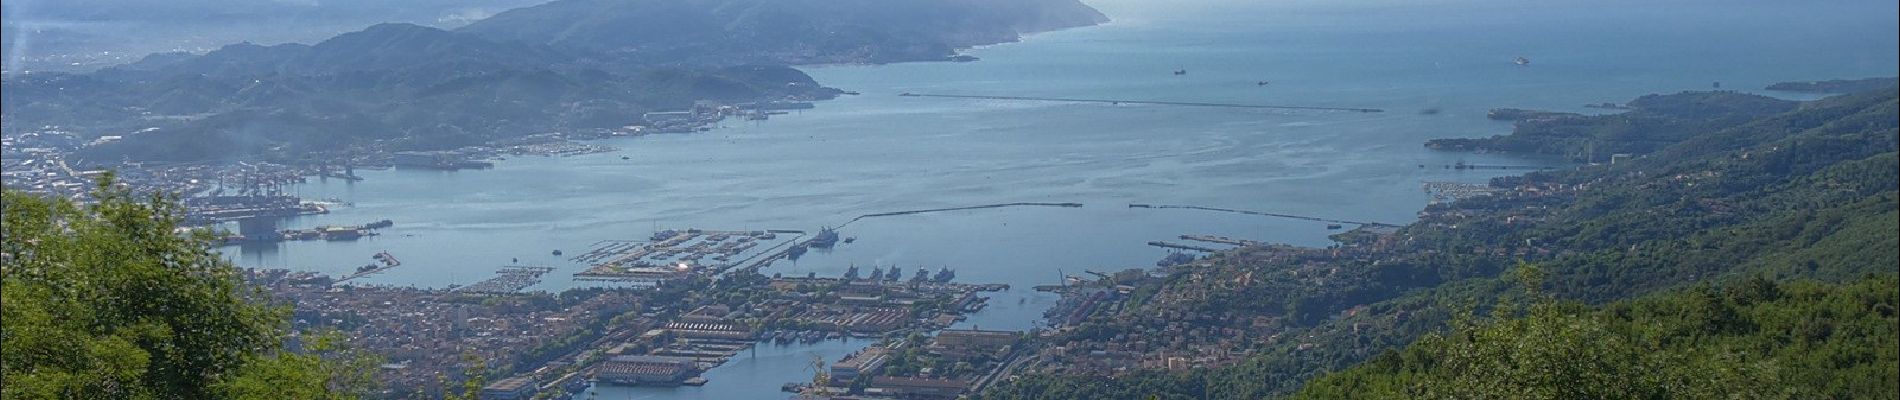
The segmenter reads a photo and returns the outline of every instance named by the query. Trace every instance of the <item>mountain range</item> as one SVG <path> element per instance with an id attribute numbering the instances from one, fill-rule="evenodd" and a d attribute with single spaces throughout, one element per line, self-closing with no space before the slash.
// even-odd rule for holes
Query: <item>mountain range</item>
<path id="1" fill-rule="evenodd" d="M 502 13 L 454 31 L 401 23 L 380 24 L 311 44 L 233 44 L 204 54 L 160 53 L 133 63 L 86 73 L 16 74 L 5 78 L 2 130 L 17 132 L 55 126 L 87 136 L 125 135 L 122 141 L 85 150 L 87 160 L 195 161 L 229 159 L 313 161 L 364 148 L 384 150 L 453 148 L 501 138 L 554 131 L 610 128 L 638 123 L 643 112 L 683 108 L 700 99 L 727 102 L 828 99 L 839 94 L 789 65 L 834 62 L 887 62 L 949 59 L 957 48 L 1014 40 L 1023 34 L 1103 22 L 1102 14 L 1074 0 L 993 1 L 989 0 L 818 1 L 812 0 L 768 1 L 751 0 L 633 1 L 562 0 Z"/>

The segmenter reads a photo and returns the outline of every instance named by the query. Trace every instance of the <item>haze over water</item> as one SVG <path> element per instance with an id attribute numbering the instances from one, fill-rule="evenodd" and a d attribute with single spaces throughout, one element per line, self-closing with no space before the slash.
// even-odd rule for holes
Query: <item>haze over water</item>
<path id="1" fill-rule="evenodd" d="M 850 264 L 957 269 L 960 282 L 1014 284 L 966 324 L 991 329 L 1027 329 L 1054 300 L 1028 287 L 1056 282 L 1059 274 L 1150 266 L 1167 252 L 1143 243 L 1202 233 L 1313 246 L 1327 245 L 1325 223 L 1200 211 L 1128 209 L 1128 203 L 1185 204 L 1403 224 L 1427 203 L 1421 181 L 1478 182 L 1513 171 L 1449 171 L 1438 166 L 1455 163 L 1557 165 L 1548 160 L 1430 151 L 1420 145 L 1429 138 L 1503 135 L 1510 125 L 1483 118 L 1488 108 L 1511 107 L 1588 112 L 1583 103 L 1623 102 L 1644 94 L 1721 88 L 1751 92 L 1778 81 L 1892 76 L 1899 67 L 1893 2 L 1739 2 L 1538 4 L 1273 2 L 1117 2 L 1090 2 L 1117 21 L 1102 26 L 1039 34 L 1020 42 L 971 50 L 981 62 L 805 67 L 824 85 L 862 92 L 764 122 L 729 120 L 713 132 L 606 140 L 620 152 L 567 157 L 509 159 L 486 171 L 359 171 L 365 182 L 313 181 L 296 189 L 306 198 L 338 197 L 356 206 L 284 222 L 287 228 L 393 219 L 395 226 L 358 242 L 290 242 L 264 249 L 225 248 L 239 264 L 346 274 L 384 248 L 404 260 L 401 267 L 363 279 L 364 283 L 439 287 L 483 280 L 512 259 L 558 267 L 538 289 L 566 289 L 568 275 L 585 267 L 549 253 L 559 248 L 572 257 L 603 239 L 645 239 L 654 228 L 817 229 L 867 213 L 1013 202 L 1079 202 L 1084 208 L 1008 208 L 864 219 L 842 232 L 858 241 L 768 268 L 764 273 L 839 275 Z M 789 347 L 765 346 L 707 374 L 707 387 L 666 389 L 602 388 L 602 398 L 779 398 L 778 383 L 809 379 L 810 353 L 832 359 L 866 342 Z M 902 92 L 1384 108 L 1383 114 L 898 97 Z"/>

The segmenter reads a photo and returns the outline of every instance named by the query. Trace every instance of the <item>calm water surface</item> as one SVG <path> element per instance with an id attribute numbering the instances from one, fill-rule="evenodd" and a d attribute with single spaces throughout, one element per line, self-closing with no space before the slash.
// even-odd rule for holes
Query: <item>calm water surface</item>
<path id="1" fill-rule="evenodd" d="M 1035 35 L 1022 42 L 972 50 L 982 62 L 813 67 L 806 70 L 825 85 L 863 92 L 768 121 L 730 121 L 710 133 L 606 140 L 618 153 L 510 159 L 487 171 L 364 171 L 365 182 L 314 181 L 296 189 L 307 198 L 340 198 L 356 206 L 284 222 L 285 228 L 395 220 L 381 235 L 355 242 L 302 242 L 225 250 L 239 264 L 345 274 L 385 248 L 403 260 L 402 267 L 364 279 L 365 283 L 438 287 L 479 281 L 512 259 L 560 268 L 539 289 L 574 287 L 566 275 L 586 267 L 549 254 L 559 248 L 572 257 L 602 239 L 644 239 L 655 228 L 818 229 L 867 213 L 1012 202 L 1079 202 L 1084 208 L 1008 208 L 864 219 L 843 231 L 859 241 L 766 269 L 766 273 L 838 275 L 851 264 L 958 269 L 960 282 L 1009 282 L 1017 289 L 996 295 L 991 308 L 964 323 L 988 329 L 1028 329 L 1054 299 L 1028 287 L 1056 282 L 1060 274 L 1149 266 L 1166 252 L 1143 243 L 1202 233 L 1313 246 L 1326 245 L 1324 223 L 1197 211 L 1128 209 L 1128 203 L 1185 204 L 1392 223 L 1409 223 L 1428 199 L 1419 187 L 1423 181 L 1481 182 L 1502 172 L 1439 169 L 1451 163 L 1557 165 L 1548 160 L 1428 151 L 1419 145 L 1429 138 L 1485 136 L 1509 132 L 1509 125 L 1483 118 L 1490 107 L 1516 107 L 1588 112 L 1581 104 L 1626 101 L 1642 94 L 1721 88 L 1753 92 L 1771 82 L 1895 75 L 1896 31 L 1893 2 L 1691 2 L 1667 4 L 1597 2 L 1559 7 L 1457 2 L 1284 2 L 1265 4 L 1091 1 L 1117 21 L 1108 25 Z M 780 398 L 779 383 L 809 379 L 812 356 L 834 359 L 867 341 L 786 347 L 764 346 L 708 373 L 707 387 L 656 389 L 600 388 L 600 398 Z M 898 97 L 904 92 L 1384 108 L 1383 114 Z M 1513 65 L 1516 56 L 1530 57 L 1531 66 Z"/>

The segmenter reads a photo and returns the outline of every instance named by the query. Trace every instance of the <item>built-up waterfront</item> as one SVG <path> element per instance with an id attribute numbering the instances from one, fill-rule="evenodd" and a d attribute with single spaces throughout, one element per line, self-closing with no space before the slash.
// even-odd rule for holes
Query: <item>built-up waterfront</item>
<path id="1" fill-rule="evenodd" d="M 751 268 L 715 276 L 715 270 L 685 271 L 653 287 L 574 290 L 556 294 L 519 292 L 553 268 L 510 266 L 499 269 L 498 276 L 472 285 L 443 289 L 342 285 L 340 279 L 313 273 L 282 270 L 251 270 L 247 277 L 294 307 L 297 329 L 338 329 L 356 346 L 386 358 L 381 373 L 393 397 L 436 395 L 444 378 L 477 371 L 500 379 L 486 389 L 509 396 L 537 393 L 566 396 L 579 391 L 588 382 L 645 386 L 705 385 L 709 381 L 700 375 L 756 345 L 806 345 L 829 340 L 895 337 L 949 327 L 987 305 L 980 293 L 1007 289 L 1006 285 L 954 284 L 951 270 L 921 271 L 908 280 L 897 280 L 898 272 L 867 277 L 768 277 Z M 469 359 L 481 360 L 486 369 L 472 369 Z M 399 266 L 385 253 L 389 269 Z"/>

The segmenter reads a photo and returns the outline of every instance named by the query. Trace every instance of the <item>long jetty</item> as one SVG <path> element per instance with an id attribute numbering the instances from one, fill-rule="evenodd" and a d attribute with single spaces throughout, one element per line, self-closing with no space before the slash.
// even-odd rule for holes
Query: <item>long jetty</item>
<path id="1" fill-rule="evenodd" d="M 1142 104 L 1211 107 L 1298 110 L 1343 111 L 1370 113 L 1384 112 L 1384 109 L 1370 108 L 1298 106 L 1260 105 L 1231 103 L 1134 100 L 1097 99 L 1044 97 L 1019 96 L 970 95 L 930 94 L 912 93 L 906 92 L 899 95 L 907 97 L 929 97 L 997 100 L 1040 101 L 1065 102 L 1080 102 L 1122 104 Z"/>
<path id="2" fill-rule="evenodd" d="M 1190 209 L 1266 216 L 1313 221 L 1320 222 L 1374 226 L 1398 226 L 1391 224 L 1376 222 L 1356 221 L 1296 215 L 1255 211 L 1186 205 L 1155 205 L 1134 203 L 1127 207 L 1132 208 L 1175 209 Z"/>
<path id="3" fill-rule="evenodd" d="M 1169 242 L 1161 241 L 1151 241 L 1146 244 L 1152 246 L 1186 250 L 1190 250 L 1206 252 L 1218 252 L 1220 249 Z"/>
<path id="4" fill-rule="evenodd" d="M 1442 169 L 1465 170 L 1554 170 L 1559 167 L 1549 166 L 1521 165 L 1495 165 L 1473 164 L 1458 163 L 1441 165 Z M 1425 168 L 1428 166 L 1420 163 L 1419 168 Z"/>
<path id="5" fill-rule="evenodd" d="M 957 207 L 887 212 L 860 215 L 839 226 L 840 228 L 865 218 L 906 215 L 952 211 L 1011 207 L 1028 206 L 1058 207 L 1073 208 L 1082 207 L 1083 203 L 1060 203 L 1038 202 L 1017 202 L 1013 203 L 1007 203 Z"/>

